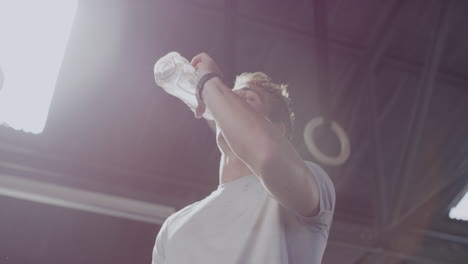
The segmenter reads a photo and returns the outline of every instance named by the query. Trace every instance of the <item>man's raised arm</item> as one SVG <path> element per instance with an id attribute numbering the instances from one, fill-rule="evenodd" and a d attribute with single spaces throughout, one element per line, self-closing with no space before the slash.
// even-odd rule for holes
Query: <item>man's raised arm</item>
<path id="1" fill-rule="evenodd" d="M 272 123 L 265 115 L 255 110 L 230 89 L 218 78 L 212 78 L 205 83 L 201 97 L 205 103 L 201 102 L 196 115 L 200 118 L 204 110 L 204 103 L 208 107 L 216 123 L 232 151 L 260 178 L 266 188 L 281 205 L 301 215 L 311 216 L 317 213 L 319 208 L 319 189 L 315 177 L 289 141 L 281 132 L 277 124 Z M 192 63 L 195 67 L 199 78 L 210 72 L 220 73 L 218 66 L 208 54 L 202 53 L 193 58 Z"/>

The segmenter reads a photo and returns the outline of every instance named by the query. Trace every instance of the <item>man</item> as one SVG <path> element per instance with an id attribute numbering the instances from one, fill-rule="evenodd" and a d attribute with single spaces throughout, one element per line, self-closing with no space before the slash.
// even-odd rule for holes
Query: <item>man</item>
<path id="1" fill-rule="evenodd" d="M 192 64 L 196 69 L 200 80 L 199 86 L 199 105 L 196 111 L 196 118 L 202 117 L 206 107 L 210 110 L 217 126 L 216 140 L 221 153 L 219 177 L 220 186 L 206 198 L 186 207 L 169 217 L 163 225 L 156 239 L 153 255 L 153 264 L 182 264 L 186 263 L 201 264 L 223 263 L 258 264 L 313 264 L 320 263 L 326 244 L 334 210 L 335 194 L 333 185 L 325 172 L 317 165 L 302 159 L 287 138 L 291 130 L 293 116 L 289 110 L 286 86 L 274 84 L 269 77 L 262 73 L 247 73 L 237 77 L 234 89 L 229 89 L 219 77 L 221 73 L 215 62 L 207 54 L 203 53 L 193 57 Z"/>

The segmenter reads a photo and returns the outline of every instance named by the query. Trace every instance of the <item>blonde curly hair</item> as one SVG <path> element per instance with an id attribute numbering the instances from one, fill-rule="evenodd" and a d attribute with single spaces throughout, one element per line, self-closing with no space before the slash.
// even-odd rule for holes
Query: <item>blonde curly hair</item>
<path id="1" fill-rule="evenodd" d="M 270 94 L 272 99 L 273 104 L 270 111 L 269 116 L 268 116 L 272 122 L 281 122 L 285 124 L 287 137 L 290 139 L 292 138 L 293 127 L 295 118 L 294 113 L 291 108 L 291 101 L 289 97 L 288 84 L 278 84 L 274 83 L 270 77 L 266 74 L 262 72 L 244 72 L 236 77 L 236 78 L 233 90 L 239 89 L 243 88 L 246 84 L 251 84 L 262 88 Z"/>

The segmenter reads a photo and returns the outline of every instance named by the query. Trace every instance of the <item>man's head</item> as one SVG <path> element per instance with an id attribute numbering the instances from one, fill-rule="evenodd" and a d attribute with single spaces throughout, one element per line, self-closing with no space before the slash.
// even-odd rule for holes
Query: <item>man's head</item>
<path id="1" fill-rule="evenodd" d="M 262 112 L 267 116 L 269 120 L 276 124 L 282 124 L 285 128 L 285 133 L 289 139 L 291 138 L 293 129 L 294 118 L 294 114 L 290 106 L 290 100 L 287 85 L 274 83 L 269 76 L 261 72 L 256 72 L 252 73 L 243 73 L 236 77 L 236 79 L 233 91 L 246 98 L 247 103 L 258 111 Z"/>

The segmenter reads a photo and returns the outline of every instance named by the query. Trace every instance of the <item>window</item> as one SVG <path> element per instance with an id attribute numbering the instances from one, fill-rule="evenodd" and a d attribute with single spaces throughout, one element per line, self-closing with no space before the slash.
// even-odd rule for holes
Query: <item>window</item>
<path id="1" fill-rule="evenodd" d="M 453 219 L 468 221 L 468 192 L 465 193 L 465 194 L 455 207 L 451 208 L 450 213 L 449 211 L 449 216 L 452 220 Z"/>
<path id="2" fill-rule="evenodd" d="M 65 51 L 67 41 L 69 37 L 73 20 L 77 9 L 77 0 L 12 0 L 10 1 L 0 1 L 0 124 L 6 125 L 18 130 L 35 133 L 41 133 L 44 128 L 58 75 Z"/>

